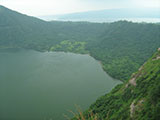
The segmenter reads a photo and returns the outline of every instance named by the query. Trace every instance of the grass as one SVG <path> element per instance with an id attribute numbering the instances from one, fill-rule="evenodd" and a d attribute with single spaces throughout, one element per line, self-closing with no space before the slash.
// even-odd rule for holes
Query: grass
<path id="1" fill-rule="evenodd" d="M 85 115 L 84 115 L 82 110 L 81 110 L 80 106 L 76 105 L 75 105 L 77 113 L 74 112 L 70 110 L 68 111 L 75 117 L 73 119 L 68 117 L 67 115 L 62 115 L 68 120 L 98 120 L 98 115 L 97 114 L 93 114 L 93 112 L 91 111 L 89 112 L 88 117 L 90 119 L 86 119 Z"/>

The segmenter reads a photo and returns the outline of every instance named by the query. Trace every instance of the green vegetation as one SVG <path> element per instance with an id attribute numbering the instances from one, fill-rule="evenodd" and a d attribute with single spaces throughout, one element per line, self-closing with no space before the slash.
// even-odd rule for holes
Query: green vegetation
<path id="1" fill-rule="evenodd" d="M 72 42 L 68 40 L 66 40 L 61 42 L 59 43 L 61 44 L 57 44 L 51 47 L 50 50 L 51 51 L 59 51 L 72 52 L 77 53 L 86 54 L 89 52 L 85 50 L 86 48 L 85 47 L 86 43 L 84 42 L 80 42 L 74 41 Z"/>
<path id="2" fill-rule="evenodd" d="M 154 54 L 153 57 L 148 60 L 137 72 L 133 74 L 130 80 L 129 80 L 124 84 L 119 85 L 114 88 L 111 92 L 99 98 L 95 103 L 90 106 L 89 110 L 85 112 L 83 113 L 84 119 L 88 119 L 87 120 L 91 119 L 90 116 L 90 112 L 88 112 L 88 111 L 92 111 L 94 115 L 98 116 L 97 117 L 97 120 L 159 120 L 160 116 L 160 64 L 160 51 Z M 78 118 L 74 118 L 73 120 L 75 119 L 76 120 Z"/>

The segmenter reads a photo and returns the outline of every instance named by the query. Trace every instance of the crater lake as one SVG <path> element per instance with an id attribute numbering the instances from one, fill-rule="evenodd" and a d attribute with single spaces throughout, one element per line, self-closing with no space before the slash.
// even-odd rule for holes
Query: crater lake
<path id="1" fill-rule="evenodd" d="M 63 116 L 66 115 L 72 118 L 72 113 L 68 112 L 70 111 L 76 112 L 76 105 L 81 106 L 82 110 L 86 109 L 99 97 L 105 94 L 118 84 L 121 83 L 119 80 L 115 80 L 104 72 L 100 63 L 89 55 L 84 55 L 71 53 L 57 52 L 40 52 L 32 50 L 18 49 L 10 49 L 6 50 L 1 50 L 0 53 L 0 119 L 3 120 L 63 120 L 67 119 Z"/>

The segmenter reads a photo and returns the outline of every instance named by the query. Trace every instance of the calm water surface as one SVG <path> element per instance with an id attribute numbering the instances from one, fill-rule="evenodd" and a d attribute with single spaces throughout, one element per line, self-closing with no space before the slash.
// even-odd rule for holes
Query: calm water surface
<path id="1" fill-rule="evenodd" d="M 63 114 L 72 115 L 68 110 L 75 110 L 75 104 L 81 106 L 82 109 L 87 109 L 91 103 L 95 102 L 96 99 L 102 95 L 108 92 L 116 85 L 121 82 L 110 77 L 102 70 L 101 66 L 98 61 L 87 55 L 82 55 L 70 53 L 56 52 L 40 52 L 29 50 L 17 50 L 10 50 L 0 51 L 0 120 L 65 120 Z"/>

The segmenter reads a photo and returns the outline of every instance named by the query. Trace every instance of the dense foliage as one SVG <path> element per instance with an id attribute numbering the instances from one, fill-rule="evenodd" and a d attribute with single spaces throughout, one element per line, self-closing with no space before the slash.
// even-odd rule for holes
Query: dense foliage
<path id="1" fill-rule="evenodd" d="M 57 44 L 51 47 L 50 50 L 51 51 L 59 51 L 72 52 L 77 53 L 86 54 L 89 52 L 85 50 L 85 47 L 86 43 L 85 42 L 69 41 L 65 40 L 65 41 L 60 42 L 60 44 Z"/>
<path id="2" fill-rule="evenodd" d="M 110 93 L 103 96 L 98 99 L 95 103 L 90 106 L 89 110 L 84 113 L 83 112 L 83 116 L 88 120 L 91 119 L 89 111 L 92 111 L 92 119 L 94 115 L 95 117 L 96 115 L 96 120 L 159 120 L 160 116 L 160 51 L 154 54 L 137 72 L 133 74 L 131 79 L 127 82 L 125 84 L 121 84 L 115 87 Z"/>
<path id="3" fill-rule="evenodd" d="M 105 32 L 101 35 L 99 40 L 95 42 L 94 46 L 89 47 L 90 54 L 97 59 L 101 61 L 102 61 L 104 70 L 112 76 L 114 76 L 119 79 L 123 80 L 127 80 L 131 74 L 137 70 L 155 51 L 160 45 L 160 27 L 159 25 L 149 24 L 142 24 L 126 22 L 121 21 L 119 22 L 113 23 L 109 25 L 106 28 Z"/>
<path id="4" fill-rule="evenodd" d="M 100 23 L 78 22 L 57 22 L 59 21 L 46 22 L 36 18 L 27 16 L 8 9 L 0 5 L 0 48 L 19 47 L 41 51 L 60 51 L 80 53 L 85 53 L 89 54 L 101 62 L 105 71 L 110 75 L 115 78 L 122 80 L 127 80 L 131 74 L 137 70 L 155 51 L 160 45 L 160 25 L 156 24 L 134 23 L 125 21 L 121 21 L 113 23 Z"/>

